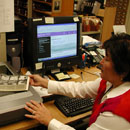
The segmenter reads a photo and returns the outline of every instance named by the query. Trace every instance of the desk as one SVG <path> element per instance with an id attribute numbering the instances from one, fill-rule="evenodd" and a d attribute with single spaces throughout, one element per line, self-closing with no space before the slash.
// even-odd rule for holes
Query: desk
<path id="1" fill-rule="evenodd" d="M 77 120 L 81 119 L 85 117 L 90 116 L 91 112 L 91 111 L 85 113 L 72 117 L 67 117 L 60 111 L 59 110 L 54 104 L 54 101 L 49 101 L 43 104 L 48 108 L 51 113 L 53 117 L 62 122 L 66 124 L 70 123 Z M 24 130 L 36 127 L 40 125 L 41 124 L 37 121 L 35 120 L 28 119 L 14 123 L 4 126 L 0 127 L 0 130 Z M 74 67 L 74 72 L 67 72 L 70 74 L 74 73 L 80 75 L 81 75 L 81 72 L 83 72 L 84 81 L 88 81 L 93 80 L 97 78 L 99 77 L 97 76 L 89 73 L 93 73 L 99 71 L 97 72 L 101 71 L 95 67 L 94 67 L 87 69 L 89 68 L 82 69 L 84 70 L 78 69 Z M 82 78 L 77 78 L 79 79 L 71 79 L 71 81 L 81 82 L 83 81 Z M 25 69 L 21 70 L 24 72 L 25 72 Z"/>

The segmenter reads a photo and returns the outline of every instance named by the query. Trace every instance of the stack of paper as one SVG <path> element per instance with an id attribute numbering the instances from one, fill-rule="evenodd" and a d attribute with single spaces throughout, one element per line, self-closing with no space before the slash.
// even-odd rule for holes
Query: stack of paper
<path id="1" fill-rule="evenodd" d="M 99 45 L 101 42 L 87 35 L 86 36 L 82 36 L 82 45 L 87 47 L 88 46 L 95 45 Z"/>

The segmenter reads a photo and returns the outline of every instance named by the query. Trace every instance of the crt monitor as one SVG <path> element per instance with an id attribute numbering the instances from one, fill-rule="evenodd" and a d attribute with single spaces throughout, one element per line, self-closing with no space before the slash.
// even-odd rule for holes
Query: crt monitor
<path id="1" fill-rule="evenodd" d="M 63 17 L 45 17 L 37 19 L 33 19 L 33 18 L 28 19 L 28 22 L 25 35 L 24 51 L 24 55 L 25 65 L 26 66 L 30 67 L 32 71 L 42 69 L 43 71 L 47 71 L 59 68 L 62 69 L 70 67 L 74 65 L 78 65 L 79 64 L 81 59 L 80 46 L 80 29 L 81 19 L 80 17 L 68 16 L 70 17 L 67 16 Z"/>

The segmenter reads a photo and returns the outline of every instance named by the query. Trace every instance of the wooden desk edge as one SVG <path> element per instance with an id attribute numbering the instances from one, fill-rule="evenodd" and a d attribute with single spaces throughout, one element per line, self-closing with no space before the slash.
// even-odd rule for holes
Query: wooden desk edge
<path id="1" fill-rule="evenodd" d="M 58 109 L 54 104 L 54 101 L 50 101 L 43 104 L 50 110 L 53 117 L 58 120 L 65 124 L 67 124 L 73 122 L 77 120 L 79 120 L 83 118 L 87 117 L 91 115 L 91 111 L 89 111 L 85 113 L 72 117 L 67 117 L 60 111 Z M 25 120 L 20 121 L 10 124 L 9 124 L 5 126 L 1 126 L 0 129 L 1 130 L 24 130 L 37 127 L 37 126 L 41 125 L 38 121 L 29 119 L 25 119 Z"/>

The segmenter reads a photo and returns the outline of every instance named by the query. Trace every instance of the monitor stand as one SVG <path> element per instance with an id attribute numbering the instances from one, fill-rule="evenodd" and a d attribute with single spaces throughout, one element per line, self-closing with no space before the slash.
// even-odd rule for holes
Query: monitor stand
<path id="1" fill-rule="evenodd" d="M 51 73 L 51 75 L 54 79 L 58 81 L 62 81 L 71 79 L 71 77 L 66 73 L 68 72 L 59 72 L 55 73 Z"/>
<path id="2" fill-rule="evenodd" d="M 68 72 L 67 74 L 68 69 L 58 69 L 54 70 L 51 70 L 50 74 L 54 79 L 58 81 L 62 81 L 71 79 L 71 78 L 68 74 Z"/>

